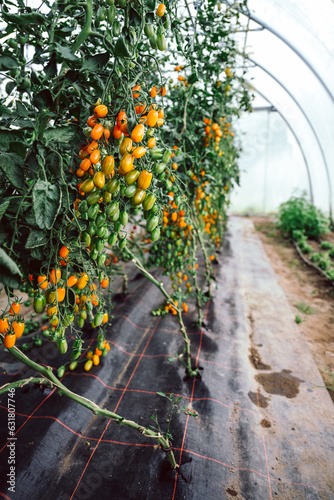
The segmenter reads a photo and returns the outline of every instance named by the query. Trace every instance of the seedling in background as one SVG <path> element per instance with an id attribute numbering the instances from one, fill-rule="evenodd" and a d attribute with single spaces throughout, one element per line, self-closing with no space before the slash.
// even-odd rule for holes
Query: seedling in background
<path id="1" fill-rule="evenodd" d="M 302 318 L 299 317 L 301 316 L 296 315 L 295 318 L 295 323 L 298 324 L 299 324 L 306 321 L 307 320 L 303 320 Z"/>

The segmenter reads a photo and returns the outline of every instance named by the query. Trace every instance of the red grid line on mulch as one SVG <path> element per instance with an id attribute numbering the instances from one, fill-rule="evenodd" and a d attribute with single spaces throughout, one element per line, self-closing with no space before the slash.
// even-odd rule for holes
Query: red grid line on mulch
<path id="1" fill-rule="evenodd" d="M 145 346 L 141 356 L 135 366 L 128 381 L 126 386 L 123 390 L 122 394 L 114 410 L 114 414 L 116 412 L 121 401 L 137 369 L 148 346 L 160 322 L 160 318 L 159 318 Z M 73 500 L 72 499 L 88 467 L 91 460 L 101 441 L 111 422 L 111 420 L 109 420 L 104 429 L 99 439 L 97 444 L 89 458 L 86 465 L 72 494 L 69 500 Z M 147 333 L 149 330 L 147 328 Z"/>

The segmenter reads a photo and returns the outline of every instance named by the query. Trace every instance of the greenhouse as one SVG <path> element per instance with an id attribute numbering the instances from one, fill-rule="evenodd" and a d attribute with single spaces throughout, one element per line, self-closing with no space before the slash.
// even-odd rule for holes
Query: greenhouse
<path id="1" fill-rule="evenodd" d="M 9 500 L 202 500 L 235 499 L 329 500 L 334 498 L 334 336 L 334 147 L 334 5 L 332 1 L 187 0 L 156 2 L 152 0 L 4 0 L 0 6 L 1 47 L 0 52 L 0 379 L 0 497 Z"/>

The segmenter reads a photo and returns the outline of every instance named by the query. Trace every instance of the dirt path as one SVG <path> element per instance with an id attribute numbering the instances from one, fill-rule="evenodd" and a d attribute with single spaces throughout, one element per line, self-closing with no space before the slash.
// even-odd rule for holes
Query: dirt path
<path id="1" fill-rule="evenodd" d="M 305 265 L 300 259 L 296 250 L 281 235 L 276 226 L 274 218 L 260 217 L 253 217 L 252 219 L 266 252 L 275 271 L 289 303 L 296 315 L 296 322 L 301 321 L 298 325 L 310 349 L 327 387 L 332 387 L 329 393 L 334 402 L 334 290 L 329 281 L 322 277 L 314 270 Z"/>

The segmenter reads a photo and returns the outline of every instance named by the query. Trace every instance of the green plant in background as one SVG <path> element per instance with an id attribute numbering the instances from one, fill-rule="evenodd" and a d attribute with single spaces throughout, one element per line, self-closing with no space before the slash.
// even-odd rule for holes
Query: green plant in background
<path id="1" fill-rule="evenodd" d="M 302 313 L 310 315 L 313 314 L 314 311 L 313 310 L 309 305 L 303 303 L 299 303 L 298 302 L 297 307 Z"/>
<path id="2" fill-rule="evenodd" d="M 300 239 L 300 235 L 296 234 L 296 230 L 301 231 L 307 238 L 318 239 L 329 231 L 329 219 L 323 214 L 321 210 L 311 204 L 305 192 L 300 197 L 293 196 L 286 202 L 281 204 L 279 208 L 279 227 L 283 235 L 291 238 Z"/>
<path id="3" fill-rule="evenodd" d="M 305 319 L 304 321 L 301 317 L 300 319 L 300 316 L 296 315 L 295 318 L 295 323 L 298 324 L 299 324 L 305 321 Z"/>

